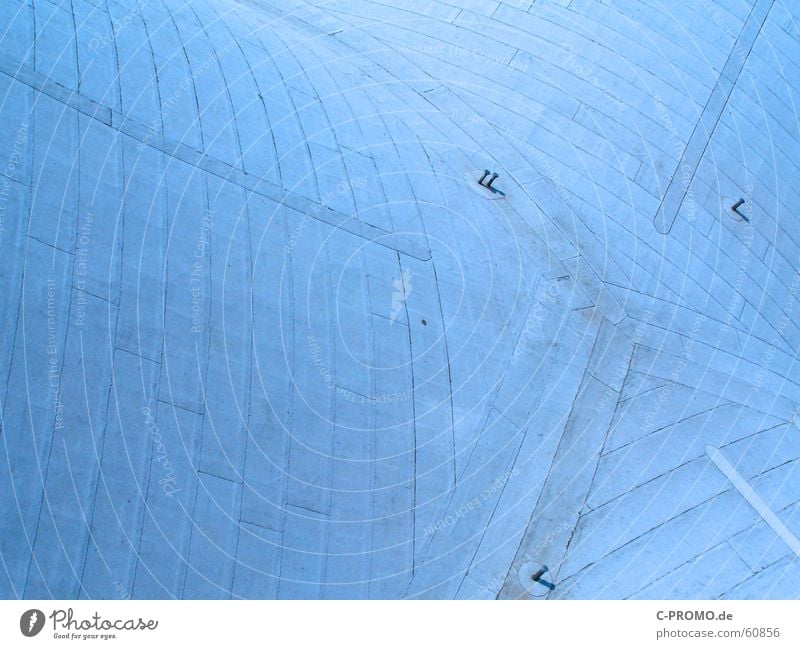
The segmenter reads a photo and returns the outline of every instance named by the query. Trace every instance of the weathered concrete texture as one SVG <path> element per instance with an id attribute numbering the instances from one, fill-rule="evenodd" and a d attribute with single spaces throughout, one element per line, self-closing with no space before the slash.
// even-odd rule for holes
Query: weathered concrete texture
<path id="1" fill-rule="evenodd" d="M 525 565 L 545 562 L 555 598 L 797 598 L 798 559 L 764 506 L 794 535 L 800 535 L 800 373 L 797 368 L 800 227 L 794 217 L 800 172 L 800 36 L 796 7 L 786 0 L 688 2 L 563 0 L 467 2 L 251 0 L 0 0 L 0 291 L 0 596 L 10 598 L 532 598 Z M 484 168 L 499 173 L 495 194 L 475 183 Z M 725 474 L 707 453 L 711 446 L 736 472 Z"/>

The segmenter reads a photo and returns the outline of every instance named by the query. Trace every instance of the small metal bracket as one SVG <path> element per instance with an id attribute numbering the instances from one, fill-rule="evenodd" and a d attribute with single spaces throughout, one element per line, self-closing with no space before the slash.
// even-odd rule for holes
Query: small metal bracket
<path id="1" fill-rule="evenodd" d="M 464 172 L 463 177 L 468 182 L 471 189 L 485 199 L 492 200 L 502 199 L 506 198 L 506 193 L 495 187 L 494 184 L 499 177 L 499 173 L 494 173 L 487 169 L 479 170 L 474 169 Z"/>
<path id="2" fill-rule="evenodd" d="M 497 194 L 501 196 L 505 196 L 504 192 L 501 191 L 493 187 L 493 183 L 499 178 L 499 174 L 495 172 L 491 172 L 488 170 L 484 170 L 481 176 L 478 180 L 478 184 L 485 188 L 490 190 L 492 193 Z"/>
<path id="3" fill-rule="evenodd" d="M 555 585 L 544 578 L 549 572 L 548 566 L 534 561 L 525 563 L 520 569 L 518 575 L 519 582 L 526 591 L 534 597 L 541 598 L 545 597 L 555 589 Z"/>
<path id="4" fill-rule="evenodd" d="M 745 199 L 741 198 L 736 201 L 736 203 L 731 206 L 731 210 L 749 224 L 750 220 L 747 216 L 740 212 L 738 208 L 745 204 Z"/>

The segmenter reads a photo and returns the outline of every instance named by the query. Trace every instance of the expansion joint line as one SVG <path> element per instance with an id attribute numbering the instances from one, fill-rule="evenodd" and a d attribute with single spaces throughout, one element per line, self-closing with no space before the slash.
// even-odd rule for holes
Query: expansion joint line
<path id="1" fill-rule="evenodd" d="M 687 198 L 693 201 L 691 194 L 691 186 L 700 163 L 703 158 L 725 108 L 759 34 L 775 0 L 756 0 L 754 5 L 738 36 L 690 137 L 684 148 L 683 153 L 671 178 L 654 219 L 654 227 L 661 234 L 669 234 L 680 210 Z M 658 107 L 669 127 L 669 118 L 663 105 Z"/>

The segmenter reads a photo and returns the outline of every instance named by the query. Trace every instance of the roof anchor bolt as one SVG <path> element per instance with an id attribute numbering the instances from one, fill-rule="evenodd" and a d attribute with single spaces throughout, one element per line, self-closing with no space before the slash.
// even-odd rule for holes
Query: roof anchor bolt
<path id="1" fill-rule="evenodd" d="M 492 185 L 495 180 L 499 177 L 499 174 L 495 173 L 493 173 L 491 179 L 487 182 L 485 186 L 488 188 L 492 188 Z"/>
<path id="2" fill-rule="evenodd" d="M 478 179 L 478 184 L 484 185 L 483 184 L 483 182 L 488 175 L 490 174 L 489 170 L 484 170 L 483 174 L 479 180 Z"/>
<path id="3" fill-rule="evenodd" d="M 547 565 L 542 565 L 539 569 L 534 572 L 531 576 L 532 581 L 539 583 L 547 588 L 551 591 L 555 589 L 555 585 L 541 578 L 549 571 Z"/>
<path id="4" fill-rule="evenodd" d="M 739 212 L 738 208 L 745 204 L 745 199 L 741 198 L 730 208 L 734 212 L 744 220 L 749 223 L 750 219 L 745 215 Z"/>

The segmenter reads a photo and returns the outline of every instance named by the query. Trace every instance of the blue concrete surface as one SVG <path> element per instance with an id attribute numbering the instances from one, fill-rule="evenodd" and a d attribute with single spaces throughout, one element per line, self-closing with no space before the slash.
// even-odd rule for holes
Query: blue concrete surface
<path id="1" fill-rule="evenodd" d="M 800 319 L 800 226 L 793 214 L 800 198 L 800 30 L 797 7 L 788 0 L 471 0 L 467 2 L 392 0 L 0 0 L 0 365 L 0 598 L 536 598 L 522 566 L 547 564 L 555 598 L 797 598 L 799 557 L 705 451 L 714 446 L 793 535 L 800 535 Z M 485 168 L 499 173 L 496 195 L 475 184 Z"/>

